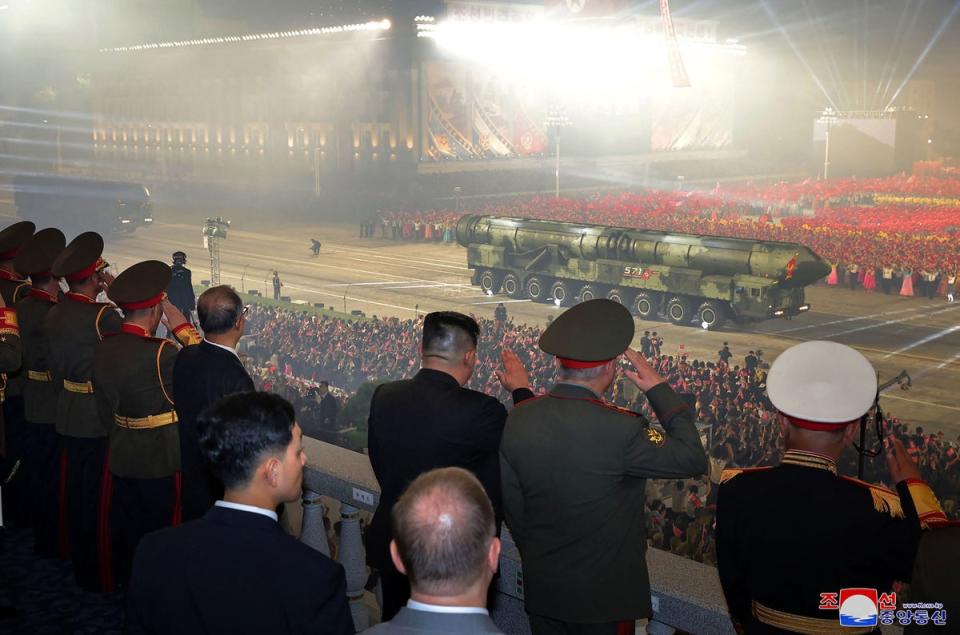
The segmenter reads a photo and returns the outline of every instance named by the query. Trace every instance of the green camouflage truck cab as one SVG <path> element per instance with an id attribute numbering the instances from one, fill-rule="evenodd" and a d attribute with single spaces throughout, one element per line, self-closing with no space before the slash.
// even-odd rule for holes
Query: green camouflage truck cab
<path id="1" fill-rule="evenodd" d="M 491 295 L 502 291 L 513 298 L 555 303 L 561 306 L 604 296 L 622 303 L 643 319 L 653 319 L 662 314 L 676 324 L 696 323 L 708 329 L 718 328 L 728 319 L 743 321 L 795 315 L 810 309 L 804 298 L 804 287 L 827 275 L 830 269 L 814 251 L 798 244 L 660 232 L 606 226 L 503 217 L 470 215 L 459 219 L 456 232 L 457 242 L 467 248 L 468 267 L 473 270 L 472 282 Z"/>

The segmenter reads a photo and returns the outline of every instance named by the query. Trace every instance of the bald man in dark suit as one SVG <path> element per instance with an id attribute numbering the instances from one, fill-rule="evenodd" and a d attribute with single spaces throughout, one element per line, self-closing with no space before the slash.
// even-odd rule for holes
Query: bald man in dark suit
<path id="1" fill-rule="evenodd" d="M 201 328 L 204 332 L 204 341 L 197 346 L 184 348 L 178 355 L 174 368 L 173 379 L 174 400 L 179 421 L 181 460 L 183 521 L 202 517 L 223 493 L 223 486 L 210 474 L 201 457 L 197 439 L 196 420 L 201 411 L 226 395 L 254 390 L 253 382 L 236 353 L 236 347 L 244 331 L 246 309 L 237 293 L 230 286 L 222 285 L 207 289 L 199 298 L 197 308 Z"/>

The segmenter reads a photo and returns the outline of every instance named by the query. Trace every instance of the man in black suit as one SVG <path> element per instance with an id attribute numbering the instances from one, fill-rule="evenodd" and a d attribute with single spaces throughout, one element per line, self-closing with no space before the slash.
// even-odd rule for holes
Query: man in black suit
<path id="1" fill-rule="evenodd" d="M 411 599 L 390 622 L 382 623 L 367 632 L 371 635 L 412 635 L 420 633 L 497 634 L 502 633 L 490 618 L 486 608 L 488 588 L 498 567 L 500 542 L 496 535 L 495 518 L 493 508 L 480 483 L 471 473 L 461 468 L 441 468 L 419 475 L 392 509 L 392 517 L 395 537 L 390 546 L 391 558 L 396 567 L 407 575 L 411 583 Z"/>
<path id="2" fill-rule="evenodd" d="M 172 278 L 168 288 L 168 295 L 171 302 L 192 322 L 192 316 L 196 306 L 196 300 L 192 282 L 192 271 L 186 267 L 187 258 L 184 251 L 173 252 Z"/>
<path id="3" fill-rule="evenodd" d="M 199 420 L 200 443 L 205 459 L 226 488 L 224 497 L 201 519 L 147 535 L 138 546 L 127 596 L 127 633 L 171 634 L 213 632 L 237 634 L 282 633 L 353 634 L 354 628 L 346 596 L 345 572 L 340 565 L 285 533 L 277 522 L 276 506 L 300 498 L 305 459 L 301 432 L 294 420 L 293 406 L 279 396 L 260 392 L 249 392 L 227 396 L 202 414 Z"/>
<path id="4" fill-rule="evenodd" d="M 254 384 L 237 356 L 236 347 L 244 331 L 245 309 L 240 298 L 231 287 L 223 285 L 210 288 L 200 296 L 197 308 L 201 327 L 204 332 L 204 341 L 198 346 L 186 347 L 178 354 L 173 373 L 173 385 L 174 401 L 179 421 L 179 435 L 181 459 L 182 497 L 183 520 L 187 521 L 202 517 L 223 493 L 223 487 L 210 473 L 202 461 L 196 427 L 197 417 L 202 410 L 226 395 L 254 390 Z"/>
<path id="5" fill-rule="evenodd" d="M 329 392 L 329 383 L 326 381 L 320 381 L 316 398 L 319 404 L 319 422 L 322 427 L 328 430 L 333 430 L 336 426 L 336 421 L 339 410 L 339 405 L 335 397 Z"/>
<path id="6" fill-rule="evenodd" d="M 453 312 L 435 312 L 425 316 L 421 343 L 422 369 L 411 379 L 388 383 L 378 387 L 372 398 L 368 426 L 368 444 L 370 460 L 381 489 L 380 503 L 367 532 L 367 562 L 380 571 L 383 595 L 382 618 L 385 622 L 393 617 L 409 598 L 409 583 L 392 563 L 388 547 L 392 536 L 390 516 L 391 508 L 409 484 L 422 473 L 440 467 L 463 467 L 476 475 L 493 503 L 498 526 L 502 518 L 498 450 L 507 414 L 506 409 L 497 399 L 463 387 L 470 381 L 477 359 L 478 323 L 468 316 Z M 496 372 L 500 383 L 512 393 L 514 404 L 532 397 L 526 372 L 515 353 L 506 350 L 503 354 L 503 369 Z"/>

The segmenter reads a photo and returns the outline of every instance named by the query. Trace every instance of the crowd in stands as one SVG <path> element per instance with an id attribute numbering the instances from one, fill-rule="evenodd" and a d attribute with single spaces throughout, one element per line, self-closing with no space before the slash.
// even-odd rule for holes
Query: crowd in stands
<path id="1" fill-rule="evenodd" d="M 728 467 L 776 465 L 783 450 L 774 409 L 765 394 L 766 364 L 759 352 L 734 351 L 734 358 L 721 353 L 716 360 L 695 360 L 672 347 L 680 343 L 657 344 L 657 337 L 647 351 L 655 369 L 679 392 L 693 394 L 698 423 L 709 426 L 711 466 L 709 474 L 690 481 L 649 481 L 648 537 L 654 546 L 701 561 L 714 562 L 713 503 L 722 470 Z M 413 376 L 419 367 L 418 348 L 420 321 L 388 318 L 349 321 L 273 307 L 253 306 L 248 317 L 252 343 L 245 347 L 258 387 L 279 392 L 302 408 L 311 387 L 321 380 L 328 380 L 344 401 L 365 382 L 394 380 Z M 476 370 L 468 387 L 490 394 L 508 404 L 509 396 L 493 375 L 504 347 L 514 350 L 529 371 L 534 392 L 543 392 L 556 380 L 554 362 L 536 346 L 542 329 L 509 321 L 479 319 L 481 333 Z M 960 439 L 947 439 L 942 433 L 930 434 L 890 416 L 890 428 L 903 442 L 951 516 L 957 518 L 960 487 Z M 610 399 L 616 405 L 636 409 L 652 420 L 656 419 L 648 403 L 629 381 L 616 382 Z M 885 470 L 881 458 L 867 461 L 866 480 L 881 483 Z M 844 474 L 856 476 L 856 454 L 851 451 L 841 469 Z"/>
<path id="2" fill-rule="evenodd" d="M 650 230 L 724 236 L 754 240 L 796 242 L 811 248 L 835 267 L 827 282 L 906 295 L 946 296 L 954 290 L 960 265 L 956 219 L 960 210 L 960 180 L 928 177 L 890 177 L 885 179 L 813 181 L 762 187 L 735 187 L 703 192 L 650 191 L 600 195 L 579 199 L 540 197 L 485 205 L 471 213 L 624 226 Z M 384 211 L 365 224 L 364 236 L 393 240 L 453 242 L 460 213 L 445 211 Z M 804 209 L 813 209 L 813 216 L 801 214 Z"/>

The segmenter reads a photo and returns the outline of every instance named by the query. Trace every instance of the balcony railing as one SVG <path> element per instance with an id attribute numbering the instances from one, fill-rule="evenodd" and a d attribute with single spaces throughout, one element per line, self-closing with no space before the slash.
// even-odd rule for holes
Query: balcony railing
<path id="1" fill-rule="evenodd" d="M 305 437 L 304 445 L 308 458 L 304 473 L 303 492 L 303 516 L 300 540 L 327 555 L 331 553 L 324 517 L 329 511 L 320 496 L 339 501 L 339 519 L 331 518 L 332 522 L 341 521 L 338 546 L 335 550 L 336 559 L 345 567 L 348 599 L 356 628 L 359 632 L 371 625 L 370 609 L 364 599 L 364 586 L 368 578 L 360 524 L 361 513 L 374 511 L 379 501 L 379 488 L 367 456 Z M 654 615 L 647 629 L 652 633 L 671 633 L 675 630 L 722 635 L 735 632 L 730 622 L 716 569 L 666 552 L 650 549 L 646 558 L 651 580 Z M 521 559 L 508 530 L 504 528 L 497 602 L 491 616 L 504 633 L 522 635 L 530 633 L 523 603 L 523 584 Z"/>

